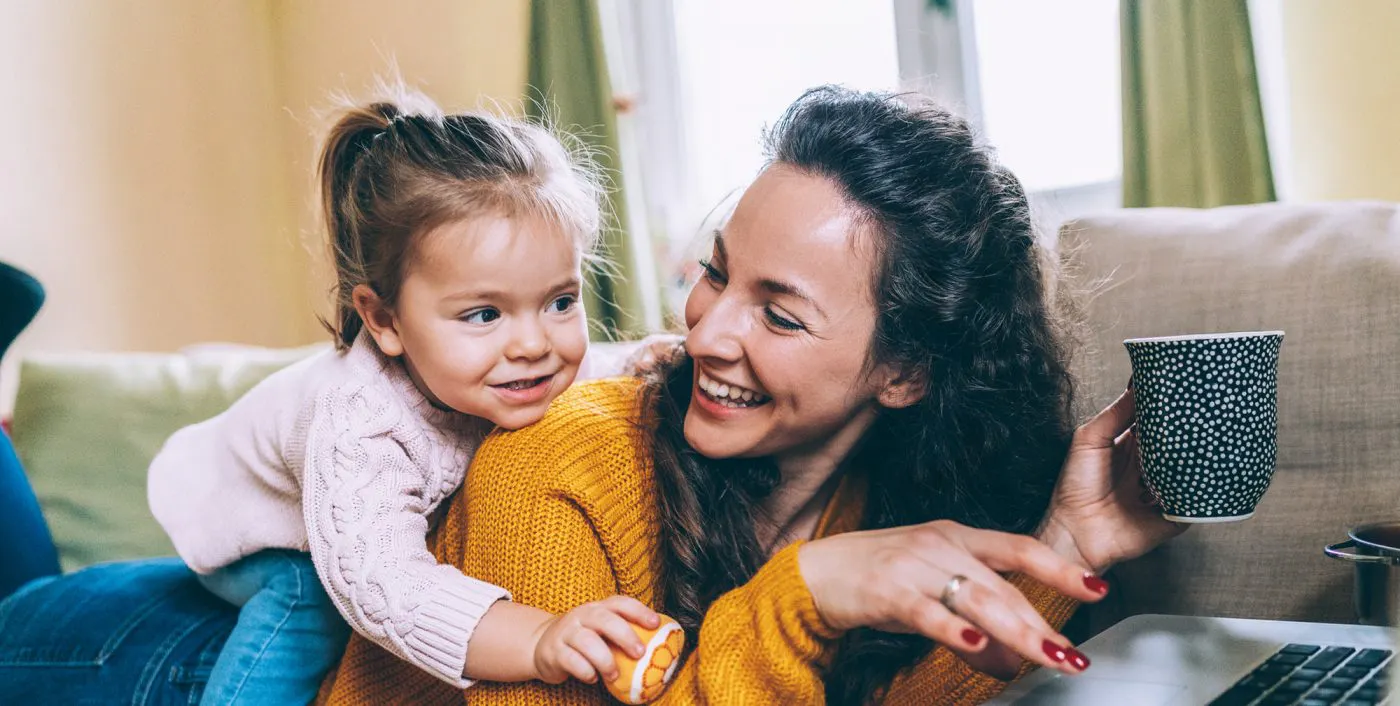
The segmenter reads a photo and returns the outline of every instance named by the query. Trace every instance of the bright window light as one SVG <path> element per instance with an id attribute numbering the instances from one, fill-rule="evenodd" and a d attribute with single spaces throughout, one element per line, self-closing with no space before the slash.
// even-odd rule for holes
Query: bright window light
<path id="1" fill-rule="evenodd" d="M 1002 161 L 1018 175 L 1031 193 L 1117 180 L 1121 174 L 1121 116 L 1118 0 L 1063 0 L 1056 2 L 1029 2 L 1025 0 L 974 0 L 973 8 L 982 112 L 986 137 L 997 149 Z"/>
<path id="2" fill-rule="evenodd" d="M 897 90 L 899 82 L 892 3 L 887 0 L 674 0 L 677 42 L 686 149 L 691 169 L 687 220 L 698 223 L 705 213 L 752 179 L 762 165 L 760 135 L 804 89 L 823 84 L 840 84 L 863 90 Z"/>

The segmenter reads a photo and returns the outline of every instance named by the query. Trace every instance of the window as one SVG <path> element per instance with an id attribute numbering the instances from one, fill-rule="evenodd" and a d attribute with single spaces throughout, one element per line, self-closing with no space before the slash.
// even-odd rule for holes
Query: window
<path id="1" fill-rule="evenodd" d="M 868 90 L 898 89 L 899 79 L 892 6 L 886 2 L 834 0 L 674 0 L 680 96 L 686 131 L 685 148 L 690 157 L 693 201 L 689 206 L 690 215 L 696 219 L 755 176 L 763 161 L 759 150 L 761 131 L 806 89 L 820 84 L 840 84 Z"/>
<path id="2" fill-rule="evenodd" d="M 975 0 L 971 4 L 976 47 L 981 116 L 987 138 L 998 149 L 1001 160 L 1021 178 L 1029 192 L 1042 192 L 1116 180 L 1120 178 L 1121 154 L 1118 0 L 1077 0 L 1051 3 L 1016 0 Z"/>
<path id="3" fill-rule="evenodd" d="M 1118 0 L 1064 0 L 1052 3 L 1017 0 L 949 0 L 956 12 L 947 15 L 923 0 L 602 0 L 616 89 L 636 97 L 636 108 L 619 122 L 642 176 L 629 179 L 628 189 L 644 189 L 645 222 L 659 251 L 662 278 L 679 293 L 688 275 L 689 249 L 706 215 L 758 173 L 761 130 L 806 88 L 831 82 L 868 90 L 919 90 L 968 116 L 1023 181 L 1043 222 L 1051 228 L 1065 217 L 1119 205 L 1121 145 L 1118 28 Z"/>
<path id="4" fill-rule="evenodd" d="M 928 7 L 928 0 L 895 0 L 903 84 L 958 107 L 979 128 L 1005 164 L 1022 179 L 1043 226 L 1051 229 L 1067 218 L 1121 205 L 1121 104 L 1118 0 L 1061 0 L 1053 3 L 1018 0 L 950 0 L 956 12 L 951 17 Z"/>

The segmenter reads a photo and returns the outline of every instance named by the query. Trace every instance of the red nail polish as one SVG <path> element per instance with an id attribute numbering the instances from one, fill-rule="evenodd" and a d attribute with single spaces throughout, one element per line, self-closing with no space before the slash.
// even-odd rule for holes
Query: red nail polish
<path id="1" fill-rule="evenodd" d="M 1042 648 L 1047 657 L 1056 663 L 1062 663 L 1066 660 L 1067 656 L 1065 649 L 1059 645 L 1047 639 L 1043 641 Z"/>
<path id="2" fill-rule="evenodd" d="M 1084 583 L 1087 588 L 1092 591 L 1099 594 L 1106 594 L 1109 588 L 1108 583 L 1102 579 L 1090 573 L 1086 573 L 1083 578 Z"/>
<path id="3" fill-rule="evenodd" d="M 984 638 L 983 634 L 971 628 L 967 628 L 962 631 L 961 635 L 965 642 L 974 647 L 980 645 Z"/>
<path id="4" fill-rule="evenodd" d="M 1065 648 L 1065 652 L 1069 663 L 1072 667 L 1079 671 L 1085 671 L 1090 665 L 1090 661 L 1084 654 L 1073 648 Z"/>

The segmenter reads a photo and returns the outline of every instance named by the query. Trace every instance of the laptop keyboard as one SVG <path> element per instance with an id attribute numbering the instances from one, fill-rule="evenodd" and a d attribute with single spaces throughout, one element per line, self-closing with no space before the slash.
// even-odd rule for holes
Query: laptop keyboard
<path id="1" fill-rule="evenodd" d="M 1230 690 L 1211 702 L 1211 706 L 1231 706 L 1300 704 L 1304 706 L 1318 706 L 1336 704 L 1351 706 L 1382 704 L 1386 697 L 1392 651 L 1383 649 L 1358 649 L 1351 647 L 1302 644 L 1288 644 L 1234 685 Z"/>

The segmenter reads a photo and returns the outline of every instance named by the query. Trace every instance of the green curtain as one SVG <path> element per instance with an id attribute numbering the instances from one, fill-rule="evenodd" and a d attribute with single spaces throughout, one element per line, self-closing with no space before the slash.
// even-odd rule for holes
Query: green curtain
<path id="1" fill-rule="evenodd" d="M 626 227 L 626 202 L 621 186 L 618 133 L 598 11 L 595 0 L 531 0 L 527 113 L 534 118 L 548 117 L 560 129 L 569 131 L 590 145 L 610 182 L 608 212 L 610 219 L 603 233 L 599 254 L 604 260 L 589 268 L 584 302 L 591 321 L 594 337 L 606 340 L 630 337 L 644 332 L 640 292 L 632 268 L 632 255 Z"/>
<path id="2" fill-rule="evenodd" d="M 1123 202 L 1128 207 L 1159 206 L 1208 207 L 1269 201 L 1275 199 L 1245 0 L 1122 0 Z"/>

